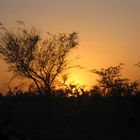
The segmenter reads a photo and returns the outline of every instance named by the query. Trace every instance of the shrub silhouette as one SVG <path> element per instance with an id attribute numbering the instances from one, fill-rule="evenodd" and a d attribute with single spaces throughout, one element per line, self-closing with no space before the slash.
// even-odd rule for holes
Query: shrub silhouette
<path id="1" fill-rule="evenodd" d="M 136 81 L 132 82 L 129 81 L 131 80 L 124 78 L 122 78 L 122 74 L 123 64 L 119 64 L 118 66 L 111 66 L 107 68 L 103 68 L 99 70 L 94 69 L 92 70 L 91 71 L 91 72 L 96 74 L 99 75 L 99 79 L 97 80 L 98 82 L 99 87 L 103 89 L 101 90 L 105 92 L 102 94 L 107 94 L 105 93 L 115 96 L 124 96 L 134 94 L 138 91 L 138 85 Z"/>

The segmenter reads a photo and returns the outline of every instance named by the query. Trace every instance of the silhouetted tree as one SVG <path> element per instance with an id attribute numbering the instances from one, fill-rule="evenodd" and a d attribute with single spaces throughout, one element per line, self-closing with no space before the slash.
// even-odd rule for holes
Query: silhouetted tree
<path id="1" fill-rule="evenodd" d="M 119 64 L 118 66 L 113 66 L 103 69 L 105 68 L 103 68 L 99 70 L 94 69 L 90 71 L 92 72 L 99 75 L 100 79 L 98 80 L 97 80 L 100 86 L 101 87 L 105 88 L 107 91 L 105 92 L 110 93 L 113 95 L 117 95 L 123 92 L 123 87 L 124 83 L 127 83 L 125 82 L 129 80 L 127 79 L 121 78 L 121 73 L 123 68 L 123 64 Z"/>
<path id="2" fill-rule="evenodd" d="M 51 89 L 57 78 L 65 69 L 67 66 L 67 57 L 71 50 L 77 46 L 78 44 L 77 35 L 76 31 L 69 34 L 61 33 L 55 34 L 47 33 L 47 37 L 46 39 L 42 39 L 40 34 L 35 28 L 31 28 L 29 29 L 25 27 L 21 26 L 21 27 L 14 30 L 10 30 L 6 28 L 1 24 L 0 23 L 0 28 L 2 29 L 0 33 L 0 53 L 2 57 L 6 62 L 9 66 L 9 71 L 10 71 L 14 72 L 15 76 L 31 79 L 35 84 L 38 89 L 40 94 L 42 93 L 46 93 L 51 94 Z M 19 23 L 24 25 L 24 23 L 20 21 Z"/>
<path id="3" fill-rule="evenodd" d="M 123 95 L 126 96 L 132 96 L 136 95 L 139 91 L 138 85 L 139 87 L 139 85 L 137 81 L 132 82 L 128 81 L 124 83 L 123 86 Z"/>
<path id="4" fill-rule="evenodd" d="M 82 85 L 76 84 L 72 82 L 71 83 L 67 83 L 68 78 L 68 74 L 64 74 L 62 77 L 62 79 L 61 86 L 64 87 L 66 93 L 72 94 L 71 95 L 76 97 L 80 97 L 80 95 L 85 95 L 84 87 L 86 86 Z M 78 66 L 79 69 L 81 66 L 79 68 L 79 65 L 75 65 L 77 66 L 73 66 L 76 67 Z"/>

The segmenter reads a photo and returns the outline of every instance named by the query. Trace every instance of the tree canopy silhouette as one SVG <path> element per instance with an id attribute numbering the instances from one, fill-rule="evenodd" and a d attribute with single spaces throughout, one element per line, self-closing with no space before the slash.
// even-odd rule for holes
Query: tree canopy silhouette
<path id="1" fill-rule="evenodd" d="M 2 57 L 6 62 L 9 66 L 9 70 L 14 72 L 15 76 L 19 76 L 25 78 L 31 79 L 34 82 L 40 93 L 51 93 L 51 89 L 56 80 L 60 74 L 64 71 L 67 66 L 67 57 L 73 48 L 77 47 L 78 43 L 78 36 L 76 32 L 68 33 L 70 34 L 62 33 L 53 34 L 51 33 L 47 33 L 47 38 L 43 39 L 40 34 L 37 30 L 36 28 L 28 28 L 24 26 L 17 28 L 13 30 L 10 30 L 6 28 L 1 24 L 0 41 L 0 53 Z"/>
<path id="2" fill-rule="evenodd" d="M 99 75 L 99 79 L 97 80 L 100 86 L 101 87 L 103 87 L 106 91 L 107 89 L 107 93 L 110 93 L 114 95 L 118 95 L 122 93 L 122 92 L 126 92 L 126 88 L 129 87 L 129 79 L 123 78 L 121 77 L 122 75 L 123 64 L 120 64 L 116 66 L 111 66 L 107 68 L 103 68 L 99 70 L 94 69 L 90 71 L 92 72 L 98 75 Z"/>

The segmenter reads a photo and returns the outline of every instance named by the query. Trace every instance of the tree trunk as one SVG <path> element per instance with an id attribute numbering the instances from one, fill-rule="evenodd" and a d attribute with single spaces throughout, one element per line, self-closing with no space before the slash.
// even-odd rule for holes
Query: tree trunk
<path id="1" fill-rule="evenodd" d="M 50 87 L 48 87 L 46 91 L 47 103 L 46 102 L 47 106 L 47 109 L 48 121 L 51 121 L 53 117 L 53 111 L 52 113 L 53 109 L 53 99 L 52 92 Z"/>

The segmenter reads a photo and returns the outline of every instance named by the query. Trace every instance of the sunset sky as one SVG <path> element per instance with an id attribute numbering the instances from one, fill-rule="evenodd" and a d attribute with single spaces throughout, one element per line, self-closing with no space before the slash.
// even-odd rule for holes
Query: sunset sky
<path id="1" fill-rule="evenodd" d="M 95 75 L 88 72 L 91 69 L 98 68 L 104 68 L 112 65 L 115 66 L 120 63 L 125 63 L 124 76 L 133 80 L 136 79 L 140 79 L 140 70 L 135 65 L 140 59 L 140 0 L 0 0 L 0 22 L 4 24 L 7 27 L 14 27 L 17 25 L 16 20 L 23 20 L 27 27 L 34 26 L 44 33 L 49 32 L 55 33 L 60 32 L 70 33 L 69 32 L 75 31 L 79 32 L 79 48 L 75 50 L 73 54 L 73 58 L 79 56 L 81 57 L 73 62 L 81 65 L 86 68 L 82 70 L 75 69 L 71 70 L 71 81 L 89 86 L 94 85 L 96 79 Z M 0 87 L 4 87 L 4 86 L 7 81 L 6 67 L 1 61 L 0 66 Z"/>

